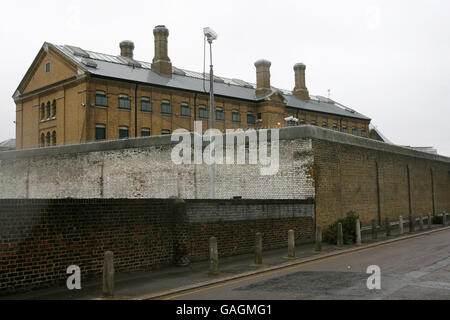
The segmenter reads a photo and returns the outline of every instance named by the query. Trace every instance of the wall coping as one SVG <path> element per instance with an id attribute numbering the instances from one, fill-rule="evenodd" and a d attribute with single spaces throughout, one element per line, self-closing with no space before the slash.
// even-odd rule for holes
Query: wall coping
<path id="1" fill-rule="evenodd" d="M 347 145 L 408 156 L 450 163 L 450 158 L 445 156 L 432 154 L 400 146 L 394 145 L 367 138 L 360 137 L 349 134 L 334 131 L 311 125 L 304 125 L 300 126 L 279 128 L 279 140 L 316 139 Z M 143 137 L 117 140 L 96 142 L 41 148 L 28 149 L 13 151 L 6 151 L 0 152 L 0 160 L 16 160 L 39 157 L 54 156 L 68 154 L 74 154 L 95 152 L 123 150 L 133 148 L 140 148 L 156 146 L 169 146 L 179 143 L 171 141 L 171 135 L 164 135 L 160 136 Z"/>

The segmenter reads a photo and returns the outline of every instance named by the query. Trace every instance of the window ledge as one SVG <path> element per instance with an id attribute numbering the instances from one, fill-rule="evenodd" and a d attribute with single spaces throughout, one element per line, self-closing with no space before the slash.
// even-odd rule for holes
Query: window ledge
<path id="1" fill-rule="evenodd" d="M 107 106 L 95 105 L 96 108 L 101 108 L 105 109 L 109 107 Z"/>

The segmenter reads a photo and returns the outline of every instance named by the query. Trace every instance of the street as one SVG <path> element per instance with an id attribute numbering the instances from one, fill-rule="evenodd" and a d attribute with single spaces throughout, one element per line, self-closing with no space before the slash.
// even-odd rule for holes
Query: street
<path id="1" fill-rule="evenodd" d="M 338 299 L 450 299 L 450 229 L 430 234 L 345 254 L 290 267 L 190 291 L 166 297 L 165 299 L 195 300 L 244 299 L 257 300 Z M 381 289 L 368 290 L 366 283 L 371 274 L 366 273 L 367 268 L 372 265 L 379 266 L 381 271 Z"/>

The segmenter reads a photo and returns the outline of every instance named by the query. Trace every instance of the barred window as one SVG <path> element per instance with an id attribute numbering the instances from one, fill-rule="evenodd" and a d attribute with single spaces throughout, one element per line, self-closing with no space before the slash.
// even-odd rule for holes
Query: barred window
<path id="1" fill-rule="evenodd" d="M 52 117 L 56 117 L 56 100 L 53 100 L 52 105 Z"/>
<path id="2" fill-rule="evenodd" d="M 124 126 L 125 127 L 119 127 L 119 139 L 125 139 L 129 137 L 129 128 Z"/>
<path id="3" fill-rule="evenodd" d="M 326 128 L 327 129 L 328 128 L 328 124 L 325 122 L 323 122 L 322 127 L 322 128 Z"/>
<path id="4" fill-rule="evenodd" d="M 367 137 L 366 131 L 367 130 L 363 129 L 361 131 L 361 136 L 363 137 Z"/>
<path id="5" fill-rule="evenodd" d="M 50 112 L 51 108 L 50 103 L 49 101 L 46 106 L 46 111 L 47 119 L 50 119 Z"/>
<path id="6" fill-rule="evenodd" d="M 352 134 L 354 135 L 358 135 L 357 128 L 356 127 L 352 127 Z"/>
<path id="7" fill-rule="evenodd" d="M 145 97 L 142 97 L 141 100 L 141 111 L 147 112 L 151 112 L 152 110 L 152 105 L 150 99 Z"/>
<path id="8" fill-rule="evenodd" d="M 255 118 L 254 114 L 250 113 L 248 113 L 247 116 L 247 123 L 250 124 L 255 124 Z"/>
<path id="9" fill-rule="evenodd" d="M 47 62 L 45 66 L 45 71 L 46 73 L 50 73 L 51 69 L 51 62 Z"/>
<path id="10" fill-rule="evenodd" d="M 148 128 L 142 128 L 141 131 L 141 137 L 146 137 L 151 135 L 151 130 Z"/>
<path id="11" fill-rule="evenodd" d="M 223 110 L 224 109 L 218 108 L 216 110 L 216 120 L 224 121 L 225 119 L 225 114 Z"/>
<path id="12" fill-rule="evenodd" d="M 170 130 L 166 129 L 162 129 L 161 134 L 164 135 L 170 135 Z"/>
<path id="13" fill-rule="evenodd" d="M 208 112 L 207 108 L 203 105 L 200 105 L 199 108 L 199 118 L 204 119 L 208 119 Z"/>
<path id="14" fill-rule="evenodd" d="M 240 114 L 239 111 L 235 110 L 233 110 L 232 113 L 232 121 L 235 122 L 240 122 L 241 120 Z"/>
<path id="15" fill-rule="evenodd" d="M 44 120 L 45 118 L 45 105 L 46 104 L 42 103 L 40 111 L 41 115 L 41 120 Z"/>
<path id="16" fill-rule="evenodd" d="M 312 120 L 311 122 L 311 126 L 312 125 L 316 126 L 317 124 L 318 123 L 314 120 Z"/>
<path id="17" fill-rule="evenodd" d="M 118 103 L 119 109 L 131 109 L 131 102 L 127 95 L 121 94 L 118 98 Z"/>
<path id="18" fill-rule="evenodd" d="M 342 128 L 342 132 L 347 133 L 348 133 L 348 131 L 347 126 L 343 126 Z"/>
<path id="19" fill-rule="evenodd" d="M 337 124 L 333 124 L 333 129 L 334 131 L 338 131 L 338 128 Z"/>
<path id="20" fill-rule="evenodd" d="M 305 120 L 303 119 L 302 118 L 299 122 L 300 125 L 304 125 L 305 124 Z"/>
<path id="21" fill-rule="evenodd" d="M 50 146 L 51 140 L 51 136 L 49 131 L 46 135 L 46 145 L 49 146 Z"/>
<path id="22" fill-rule="evenodd" d="M 56 146 L 56 131 L 53 131 L 52 136 L 52 145 L 55 146 Z"/>
<path id="23" fill-rule="evenodd" d="M 171 105 L 169 101 L 165 100 L 164 99 L 161 103 L 161 113 L 167 114 L 171 114 L 172 112 Z"/>
<path id="24" fill-rule="evenodd" d="M 108 106 L 107 97 L 106 93 L 103 91 L 96 91 L 95 98 L 95 105 L 98 106 L 106 107 Z"/>
<path id="25" fill-rule="evenodd" d="M 40 139 L 40 147 L 45 147 L 45 137 L 44 133 L 42 133 Z"/>
<path id="26" fill-rule="evenodd" d="M 95 128 L 95 140 L 105 140 L 106 138 L 106 126 L 101 124 L 97 124 Z"/>
<path id="27" fill-rule="evenodd" d="M 190 116 L 190 108 L 188 104 L 184 103 L 182 103 L 181 106 L 181 116 L 191 117 Z"/>

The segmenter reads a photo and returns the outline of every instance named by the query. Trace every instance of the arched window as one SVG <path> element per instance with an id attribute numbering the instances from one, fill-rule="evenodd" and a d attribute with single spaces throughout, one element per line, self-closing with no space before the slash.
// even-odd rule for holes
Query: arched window
<path id="1" fill-rule="evenodd" d="M 42 103 L 40 111 L 41 117 L 40 115 L 42 121 L 43 120 L 45 119 L 45 105 L 46 104 Z"/>
<path id="2" fill-rule="evenodd" d="M 44 133 L 42 133 L 40 139 L 40 147 L 45 147 L 45 137 Z"/>
<path id="3" fill-rule="evenodd" d="M 52 117 L 56 117 L 56 100 L 53 100 L 52 105 Z"/>
<path id="4" fill-rule="evenodd" d="M 50 132 L 48 132 L 46 136 L 46 146 L 50 146 L 51 138 Z"/>
<path id="5" fill-rule="evenodd" d="M 50 119 L 50 106 L 51 108 L 50 103 L 49 101 L 46 106 L 46 111 L 47 119 Z"/>
<path id="6" fill-rule="evenodd" d="M 52 136 L 52 145 L 55 146 L 56 146 L 56 131 L 53 131 Z"/>

